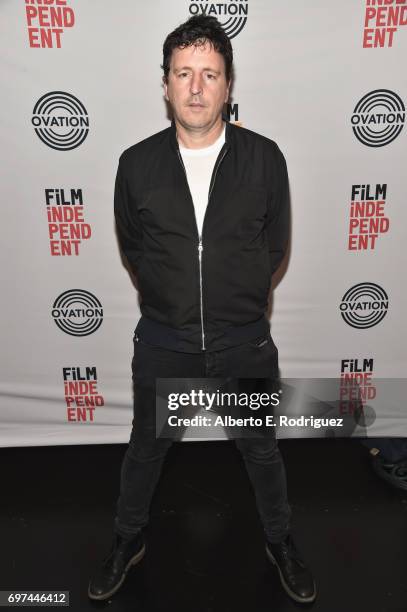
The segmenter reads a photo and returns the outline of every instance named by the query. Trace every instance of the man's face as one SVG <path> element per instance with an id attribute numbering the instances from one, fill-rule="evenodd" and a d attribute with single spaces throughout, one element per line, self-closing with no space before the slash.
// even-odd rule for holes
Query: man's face
<path id="1" fill-rule="evenodd" d="M 203 45 L 192 45 L 183 49 L 175 48 L 172 53 L 167 83 L 164 83 L 165 95 L 173 110 L 175 120 L 183 126 L 186 130 L 198 132 L 208 130 L 214 125 L 221 115 L 223 106 L 228 99 L 230 83 L 226 80 L 224 59 L 222 55 L 215 51 L 211 43 L 207 42 Z"/>

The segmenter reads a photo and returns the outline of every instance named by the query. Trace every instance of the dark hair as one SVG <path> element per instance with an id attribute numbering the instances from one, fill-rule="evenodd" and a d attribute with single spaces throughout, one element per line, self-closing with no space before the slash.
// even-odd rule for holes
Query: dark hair
<path id="1" fill-rule="evenodd" d="M 164 72 L 164 79 L 167 81 L 170 68 L 170 62 L 172 53 L 175 48 L 184 48 L 193 45 L 199 46 L 204 44 L 208 40 L 213 46 L 213 48 L 223 56 L 225 64 L 225 71 L 227 82 L 231 78 L 233 58 L 233 53 L 232 46 L 228 37 L 219 22 L 215 17 L 202 14 L 194 16 L 179 26 L 166 37 L 163 47 L 163 63 L 162 68 Z"/>

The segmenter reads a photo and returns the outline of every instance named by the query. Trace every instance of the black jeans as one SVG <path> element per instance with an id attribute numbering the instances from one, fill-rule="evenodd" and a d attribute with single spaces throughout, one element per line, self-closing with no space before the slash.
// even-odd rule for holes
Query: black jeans
<path id="1" fill-rule="evenodd" d="M 155 424 L 155 378 L 203 378 L 207 377 L 278 378 L 278 352 L 269 334 L 263 338 L 225 350 L 196 354 L 176 352 L 146 344 L 134 336 L 134 355 L 132 365 L 134 389 L 134 413 L 133 424 L 129 445 L 122 464 L 120 490 L 115 521 L 115 532 L 123 536 L 133 535 L 148 523 L 150 503 L 159 478 L 164 458 L 173 441 L 168 438 L 157 438 Z M 289 533 L 291 512 L 288 502 L 285 469 L 275 436 L 273 432 L 266 437 L 236 439 L 235 443 L 241 453 L 256 496 L 257 506 L 267 539 L 272 542 L 279 542 Z"/>

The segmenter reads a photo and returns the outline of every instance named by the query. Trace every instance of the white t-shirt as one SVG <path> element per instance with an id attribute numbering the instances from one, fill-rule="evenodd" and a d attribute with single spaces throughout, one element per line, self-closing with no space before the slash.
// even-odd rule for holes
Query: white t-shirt
<path id="1" fill-rule="evenodd" d="M 215 163 L 221 149 L 225 141 L 225 127 L 219 137 L 211 146 L 201 149 L 193 149 L 185 148 L 180 145 L 179 148 L 185 168 L 190 191 L 192 196 L 199 236 L 201 236 L 204 217 L 208 201 L 210 181 Z"/>

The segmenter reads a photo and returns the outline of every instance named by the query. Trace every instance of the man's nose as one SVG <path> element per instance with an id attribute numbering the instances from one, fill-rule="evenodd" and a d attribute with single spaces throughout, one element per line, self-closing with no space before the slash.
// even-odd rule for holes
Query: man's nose
<path id="1" fill-rule="evenodd" d="M 198 74 L 194 74 L 191 81 L 190 86 L 190 90 L 192 95 L 197 95 L 202 93 L 202 79 L 200 75 Z"/>

